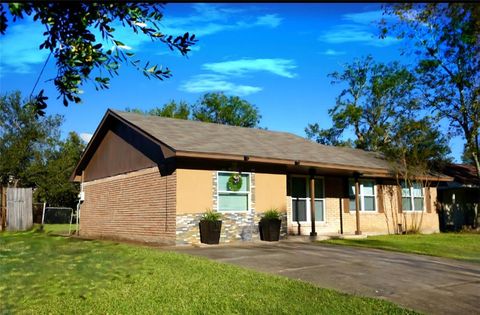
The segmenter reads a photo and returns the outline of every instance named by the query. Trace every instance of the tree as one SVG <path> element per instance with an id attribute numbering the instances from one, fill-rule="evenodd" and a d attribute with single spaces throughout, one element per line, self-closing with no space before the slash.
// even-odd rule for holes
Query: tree
<path id="1" fill-rule="evenodd" d="M 22 103 L 20 92 L 15 92 L 8 95 L 4 95 L 0 99 L 0 179 L 3 184 L 7 183 L 12 176 L 15 185 L 20 185 L 29 186 L 33 183 L 29 172 L 31 164 L 35 161 L 44 161 L 48 158 L 47 152 L 57 145 L 60 137 L 59 127 L 64 119 L 59 115 L 39 117 L 36 113 L 34 106 L 28 102 Z"/>
<path id="2" fill-rule="evenodd" d="M 47 115 L 38 117 L 32 104 L 27 101 L 22 102 L 20 92 L 15 92 L 0 98 L 0 176 L 1 184 L 11 183 L 15 186 L 34 187 L 34 200 L 41 202 L 45 202 L 55 206 L 74 206 L 79 189 L 78 184 L 70 183 L 69 178 L 80 157 L 85 145 L 76 133 L 71 132 L 65 141 L 60 140 L 60 128 L 63 118 L 58 115 L 53 116 Z"/>
<path id="3" fill-rule="evenodd" d="M 222 124 L 254 128 L 252 127 L 258 127 L 261 116 L 256 106 L 251 104 L 247 101 L 235 96 L 228 97 L 222 93 L 207 93 L 193 106 L 192 115 L 194 120 L 217 123 Z"/>
<path id="4" fill-rule="evenodd" d="M 33 20 L 45 26 L 45 40 L 38 48 L 50 51 L 46 64 L 52 55 L 56 61 L 57 73 L 53 81 L 65 106 L 72 102 L 81 103 L 81 92 L 80 87 L 87 82 L 93 82 L 97 90 L 109 88 L 110 77 L 117 75 L 121 63 L 127 63 L 140 71 L 148 78 L 154 78 L 162 80 L 171 76 L 170 70 L 157 65 L 151 65 L 148 61 L 142 66 L 139 60 L 133 60 L 134 53 L 125 51 L 127 43 L 122 43 L 115 36 L 115 26 L 120 24 L 136 34 L 143 34 L 152 40 L 165 44 L 172 50 L 177 50 L 184 56 L 196 42 L 195 35 L 186 34 L 176 37 L 162 33 L 158 25 L 163 19 L 163 5 L 155 3 L 81 2 L 27 2 L 19 3 L 0 4 L 0 34 L 5 34 L 10 23 L 28 16 L 33 16 Z M 36 105 L 39 114 L 44 114 L 47 98 L 42 91 L 30 102 Z M 110 48 L 104 46 L 96 34 L 101 34 L 101 40 L 109 42 Z M 8 10 L 13 21 L 8 21 L 7 12 Z M 109 76 L 102 74 L 103 69 Z M 99 69 L 98 73 L 92 72 Z"/>
<path id="5" fill-rule="evenodd" d="M 336 105 L 328 111 L 333 121 L 333 126 L 328 129 L 320 129 L 319 124 L 309 124 L 305 130 L 308 137 L 320 143 L 335 145 L 348 145 L 352 143 L 350 140 L 346 141 L 339 140 L 349 128 L 353 129 L 355 137 L 352 144 L 357 148 L 373 151 L 381 151 L 383 147 L 388 145 L 391 140 L 391 131 L 396 118 L 406 111 L 417 107 L 417 100 L 414 91 L 416 82 L 415 77 L 408 69 L 397 62 L 388 64 L 376 63 L 371 56 L 355 60 L 351 63 L 345 65 L 343 72 L 335 72 L 328 75 L 333 79 L 331 84 L 341 84 L 345 86 L 336 99 Z"/>
<path id="6" fill-rule="evenodd" d="M 136 108 L 126 108 L 126 111 L 135 113 L 165 117 L 194 120 L 229 125 L 247 127 L 257 127 L 261 118 L 258 108 L 247 101 L 235 96 L 228 97 L 222 93 L 207 93 L 197 101 L 196 105 L 191 105 L 183 101 L 178 102 L 171 101 L 162 107 L 156 107 L 146 111 Z"/>
<path id="7" fill-rule="evenodd" d="M 415 118 L 416 112 L 410 112 L 409 114 L 398 116 L 392 127 L 389 145 L 383 147 L 382 152 L 388 161 L 390 161 L 395 174 L 396 174 L 408 181 L 412 181 L 421 176 L 429 175 L 431 169 L 448 160 L 447 157 L 450 152 L 448 145 L 448 141 L 440 131 L 434 119 L 430 117 L 426 116 L 419 119 Z"/>
<path id="8" fill-rule="evenodd" d="M 319 123 L 314 123 L 312 124 L 308 124 L 305 130 L 308 139 L 313 139 L 318 143 L 326 145 L 354 147 L 354 143 L 351 139 L 345 140 L 340 139 L 341 134 L 338 129 L 335 128 L 321 129 Z"/>
<path id="9" fill-rule="evenodd" d="M 85 146 L 85 144 L 76 132 L 70 132 L 66 140 L 60 142 L 56 149 L 51 152 L 49 158 L 43 163 L 39 161 L 31 166 L 30 172 L 36 187 L 34 197 L 37 201 L 46 202 L 51 206 L 65 206 L 74 207 L 78 199 L 77 196 L 79 192 L 79 183 L 70 182 L 70 177 L 75 167 L 79 160 Z"/>
<path id="10" fill-rule="evenodd" d="M 480 148 L 479 144 L 480 110 L 480 8 L 477 3 L 431 3 L 423 4 L 404 3 L 387 5 L 385 9 L 386 14 L 398 17 L 394 22 L 382 21 L 382 36 L 393 34 L 400 38 L 407 39 L 415 45 L 405 45 L 407 52 L 420 56 L 417 71 L 423 94 L 423 106 L 426 110 L 435 112 L 438 117 L 447 121 L 454 135 L 461 135 L 466 141 L 466 150 L 470 155 L 476 167 L 478 176 L 480 179 Z"/>
<path id="11" fill-rule="evenodd" d="M 173 118 L 182 119 L 189 119 L 191 111 L 189 104 L 183 101 L 181 101 L 178 103 L 173 100 L 166 104 L 162 107 L 156 107 L 149 110 L 145 111 L 135 108 L 134 109 L 126 108 L 126 111 L 131 112 L 156 116 Z"/>

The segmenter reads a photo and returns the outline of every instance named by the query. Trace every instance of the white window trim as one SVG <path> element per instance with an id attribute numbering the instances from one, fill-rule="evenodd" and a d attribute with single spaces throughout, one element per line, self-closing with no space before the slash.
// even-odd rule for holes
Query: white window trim
<path id="1" fill-rule="evenodd" d="M 374 214 L 379 213 L 378 210 L 378 204 L 377 200 L 378 194 L 377 188 L 378 189 L 377 184 L 375 179 L 370 179 L 367 178 L 363 179 L 359 179 L 360 193 L 359 191 L 360 207 L 359 212 L 361 213 L 370 214 L 368 213 Z M 374 202 L 375 210 L 364 210 L 364 202 L 363 187 L 363 183 L 361 183 L 365 181 L 373 181 Z M 357 209 L 349 209 L 350 213 L 355 213 Z M 349 181 L 349 186 L 350 184 L 350 179 L 351 181 L 352 179 L 356 189 L 355 180 L 356 179 L 350 178 Z M 372 197 L 372 195 L 368 195 L 367 197 Z M 350 196 L 349 194 L 349 198 L 350 200 Z"/>
<path id="2" fill-rule="evenodd" d="M 217 171 L 216 174 L 217 178 L 216 185 L 216 197 L 217 203 L 216 207 L 217 212 L 226 213 L 250 213 L 251 211 L 251 203 L 252 205 L 251 199 L 252 177 L 252 173 L 250 172 L 246 172 L 226 171 Z M 225 191 L 220 191 L 219 188 L 219 174 L 248 174 L 249 176 L 249 181 L 248 186 L 249 188 L 247 192 Z M 244 195 L 246 192 L 248 196 L 247 199 L 247 210 L 242 210 L 244 211 L 238 210 L 233 211 L 231 210 L 221 210 L 220 207 L 220 195 L 221 193 L 238 194 Z"/>
<path id="3" fill-rule="evenodd" d="M 422 195 L 423 203 L 422 201 L 423 206 L 422 209 L 417 210 L 414 206 L 415 205 L 414 200 L 413 185 L 411 185 L 410 187 L 409 185 L 409 190 L 410 196 L 409 196 L 411 208 L 411 210 L 407 210 L 403 209 L 403 198 L 407 198 L 402 195 L 402 203 L 401 207 L 402 212 L 409 213 L 420 212 L 424 212 L 426 209 L 425 187 L 422 186 L 421 191 L 422 189 Z M 402 191 L 404 187 L 402 186 Z"/>
<path id="4" fill-rule="evenodd" d="M 311 223 L 311 201 L 310 203 L 311 198 L 309 197 L 303 198 L 299 198 L 299 200 L 305 200 L 306 202 L 306 221 L 299 221 L 293 220 L 293 203 L 296 198 L 295 199 L 292 195 L 291 198 L 291 210 L 292 214 L 289 219 L 291 223 L 297 223 L 295 222 L 305 223 L 303 224 Z M 325 187 L 325 178 L 322 176 L 314 176 L 315 179 L 321 179 L 323 183 L 323 193 L 322 191 L 323 198 L 315 198 L 315 201 L 323 201 L 323 220 L 321 221 L 317 220 L 314 222 L 319 223 L 324 223 L 327 221 L 325 207 L 326 209 Z M 291 175 L 291 178 L 307 178 L 306 183 L 307 193 L 309 190 L 309 180 L 307 180 L 311 177 L 307 175 Z"/>

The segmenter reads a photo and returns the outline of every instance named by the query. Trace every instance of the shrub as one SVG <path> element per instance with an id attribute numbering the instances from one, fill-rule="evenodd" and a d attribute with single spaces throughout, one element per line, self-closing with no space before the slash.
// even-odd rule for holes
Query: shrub
<path id="1" fill-rule="evenodd" d="M 269 210 L 265 212 L 262 218 L 264 220 L 271 220 L 280 219 L 280 213 L 277 209 L 273 208 L 274 209 L 269 209 Z"/>
<path id="2" fill-rule="evenodd" d="M 219 221 L 221 218 L 221 214 L 217 212 L 213 212 L 212 210 L 208 210 L 202 215 L 201 220 L 204 221 Z"/>

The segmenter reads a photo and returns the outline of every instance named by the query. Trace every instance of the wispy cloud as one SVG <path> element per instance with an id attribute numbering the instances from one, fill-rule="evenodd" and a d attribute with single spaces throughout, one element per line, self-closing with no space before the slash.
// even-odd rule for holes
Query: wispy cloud
<path id="1" fill-rule="evenodd" d="M 323 55 L 330 56 L 337 56 L 344 55 L 347 53 L 344 51 L 339 51 L 332 49 L 328 49 L 320 53 Z"/>
<path id="2" fill-rule="evenodd" d="M 189 80 L 185 82 L 180 86 L 180 90 L 191 93 L 219 92 L 223 92 L 240 96 L 244 96 L 259 92 L 263 89 L 261 87 L 246 85 L 237 84 L 230 81 L 229 82 L 227 77 L 223 75 L 213 74 L 202 74 L 193 77 Z"/>
<path id="3" fill-rule="evenodd" d="M 289 78 L 294 78 L 297 74 L 291 71 L 297 67 L 293 60 L 285 59 L 243 59 L 239 60 L 228 61 L 204 64 L 203 69 L 212 71 L 220 74 L 241 76 L 251 72 L 269 72 L 276 75 Z"/>
<path id="4" fill-rule="evenodd" d="M 387 37 L 381 40 L 378 35 L 378 29 L 376 25 L 382 18 L 389 18 L 382 15 L 384 11 L 377 10 L 375 11 L 371 11 L 355 13 L 350 13 L 342 15 L 341 19 L 347 22 L 347 23 L 337 25 L 321 33 L 318 38 L 320 41 L 332 44 L 341 44 L 354 42 L 377 47 L 383 47 L 399 42 L 395 37 Z"/>
<path id="5" fill-rule="evenodd" d="M 280 18 L 277 14 L 267 14 L 269 15 L 264 15 L 257 18 L 255 24 L 258 26 L 266 26 L 274 28 L 279 26 L 282 23 L 280 22 L 284 19 Z"/>
<path id="6" fill-rule="evenodd" d="M 375 11 L 370 11 L 354 13 L 350 13 L 342 15 L 342 19 L 351 22 L 359 24 L 365 24 L 369 25 L 378 22 L 383 18 L 388 18 L 388 16 L 384 16 L 382 10 L 373 10 Z"/>
<path id="7" fill-rule="evenodd" d="M 42 34 L 45 30 L 41 25 L 37 25 L 30 22 L 18 22 L 18 24 L 13 24 L 8 27 L 6 34 L 0 37 L 0 66 L 1 70 L 0 75 L 4 75 L 6 73 L 19 73 L 23 74 L 32 73 L 35 65 L 45 62 L 49 52 L 39 50 L 39 46 L 44 40 Z"/>
<path id="8" fill-rule="evenodd" d="M 175 36 L 189 32 L 194 34 L 198 37 L 210 35 L 221 32 L 227 31 L 260 27 L 274 28 L 280 25 L 282 18 L 275 14 L 252 15 L 244 8 L 215 4 L 192 4 L 193 13 L 182 16 L 169 15 L 167 11 L 165 17 L 160 24 L 160 28 L 163 33 Z M 31 73 L 34 66 L 44 62 L 49 51 L 37 49 L 44 40 L 42 34 L 46 29 L 39 23 L 34 23 L 32 19 L 27 17 L 26 19 L 9 26 L 6 35 L 0 37 L 0 76 L 6 73 Z M 117 39 L 124 43 L 123 49 L 136 52 L 151 48 L 147 45 L 152 40 L 141 32 L 136 34 L 129 28 L 117 23 L 112 23 L 115 30 L 114 34 Z M 93 31 L 96 37 L 108 50 L 114 44 L 102 40 L 99 32 Z M 158 55 L 166 54 L 165 46 L 161 45 L 161 50 L 152 53 Z M 137 23 L 140 26 L 149 27 L 149 25 Z M 195 51 L 195 45 L 191 51 Z"/>
<path id="9" fill-rule="evenodd" d="M 88 143 L 91 139 L 93 135 L 94 134 L 88 133 L 80 133 L 80 138 L 83 140 Z"/>
<path id="10" fill-rule="evenodd" d="M 173 35 L 180 35 L 186 32 L 193 33 L 197 36 L 204 36 L 230 30 L 235 30 L 252 28 L 257 27 L 267 27 L 274 28 L 279 26 L 283 19 L 276 14 L 268 14 L 257 16 L 249 16 L 248 11 L 241 8 L 233 8 L 228 6 L 217 4 L 193 4 L 194 14 L 184 16 L 168 17 L 161 23 L 163 32 Z"/>

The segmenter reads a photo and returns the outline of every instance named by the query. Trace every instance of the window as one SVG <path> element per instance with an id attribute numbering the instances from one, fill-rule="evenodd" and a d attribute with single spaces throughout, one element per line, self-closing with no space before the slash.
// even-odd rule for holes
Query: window
<path id="1" fill-rule="evenodd" d="M 405 182 L 402 183 L 402 211 L 424 211 L 424 198 L 422 185 L 419 183 L 414 183 L 409 188 Z"/>
<path id="2" fill-rule="evenodd" d="M 246 173 L 241 173 L 242 184 L 239 190 L 235 191 L 228 189 L 228 182 L 231 175 L 237 173 L 231 172 L 219 172 L 217 180 L 218 204 L 218 211 L 229 212 L 242 212 L 249 211 L 250 199 L 250 174 Z"/>
<path id="3" fill-rule="evenodd" d="M 310 195 L 309 178 L 305 176 L 295 176 L 291 178 L 292 196 L 292 221 L 309 222 L 311 221 L 310 206 Z M 315 204 L 315 220 L 321 222 L 325 221 L 324 210 L 324 205 L 325 201 L 324 196 L 324 183 L 323 178 L 314 178 Z"/>
<path id="4" fill-rule="evenodd" d="M 375 184 L 374 180 L 360 180 L 359 183 L 360 188 L 359 195 L 360 207 L 359 211 L 376 211 L 376 204 L 375 200 L 376 198 L 375 188 Z M 350 178 L 349 183 L 350 210 L 351 211 L 356 211 L 355 194 L 355 181 Z"/>

